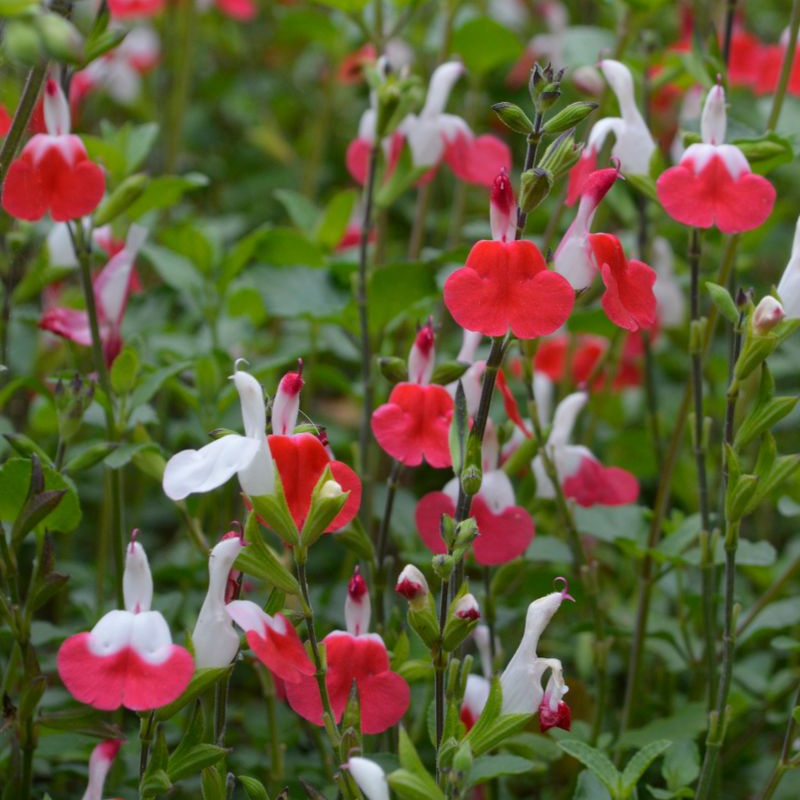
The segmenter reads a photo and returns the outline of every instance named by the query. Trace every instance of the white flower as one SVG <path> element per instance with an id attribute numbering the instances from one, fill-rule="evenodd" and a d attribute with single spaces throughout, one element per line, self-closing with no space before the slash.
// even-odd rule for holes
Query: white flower
<path id="1" fill-rule="evenodd" d="M 777 292 L 781 300 L 787 319 L 800 319 L 800 219 L 798 217 L 790 258 L 777 287 Z"/>
<path id="2" fill-rule="evenodd" d="M 386 776 L 382 768 L 375 762 L 367 758 L 352 756 L 347 763 L 347 767 L 359 788 L 368 800 L 389 800 L 390 796 Z"/>

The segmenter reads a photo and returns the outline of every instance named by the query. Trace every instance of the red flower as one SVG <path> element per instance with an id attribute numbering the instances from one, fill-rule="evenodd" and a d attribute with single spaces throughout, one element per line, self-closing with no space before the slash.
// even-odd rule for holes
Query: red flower
<path id="1" fill-rule="evenodd" d="M 601 301 L 604 310 L 610 320 L 620 327 L 633 331 L 652 326 L 656 318 L 656 303 L 653 287 L 657 274 L 648 265 L 635 260 L 627 261 L 620 242 L 616 237 L 610 234 L 601 233 L 589 235 L 592 249 L 600 269 L 606 289 Z"/>
<path id="2" fill-rule="evenodd" d="M 341 486 L 343 491 L 350 493 L 345 505 L 326 530 L 330 532 L 343 528 L 357 515 L 361 497 L 361 482 L 355 472 L 343 462 L 331 460 L 324 447 L 317 437 L 308 432 L 289 436 L 271 434 L 268 438 L 269 448 L 279 472 L 284 493 L 295 524 L 301 529 L 309 510 L 312 492 L 326 467 L 330 466 L 334 478 Z"/>
<path id="3" fill-rule="evenodd" d="M 505 335 L 509 328 L 517 338 L 528 339 L 552 333 L 567 320 L 574 302 L 574 293 L 568 282 L 561 276 L 549 270 L 540 252 L 532 242 L 525 240 L 507 242 L 482 240 L 474 245 L 463 268 L 456 270 L 448 279 L 444 288 L 445 304 L 456 321 L 464 328 L 491 336 Z"/>
<path id="4" fill-rule="evenodd" d="M 324 638 L 327 663 L 326 686 L 335 720 L 339 722 L 343 713 L 354 681 L 359 699 L 362 732 L 366 734 L 380 733 L 399 722 L 410 704 L 410 688 L 401 676 L 390 670 L 389 657 L 382 639 L 376 634 L 353 635 L 336 630 Z M 299 682 L 286 684 L 287 700 L 295 712 L 312 723 L 322 725 L 323 710 L 318 687 L 314 676 L 303 676 Z"/>
<path id="5" fill-rule="evenodd" d="M 116 19 L 130 19 L 147 17 L 152 16 L 160 12 L 165 5 L 166 0 L 109 0 L 108 4 L 112 16 Z"/>
<path id="6" fill-rule="evenodd" d="M 418 466 L 424 458 L 431 466 L 439 468 L 450 466 L 451 462 L 448 439 L 450 422 L 453 411 L 453 400 L 442 386 L 399 383 L 393 389 L 387 403 L 379 407 L 373 414 L 371 424 L 373 432 L 380 446 L 391 456 L 407 466 Z"/>
<path id="7" fill-rule="evenodd" d="M 92 212 L 101 201 L 105 188 L 105 180 L 101 168 L 89 159 L 84 145 L 79 137 L 69 133 L 70 125 L 69 107 L 62 91 L 56 82 L 51 79 L 47 81 L 45 93 L 45 115 L 48 133 L 33 136 L 17 159 L 11 163 L 2 191 L 2 207 L 13 217 L 36 222 L 48 211 L 56 222 L 79 218 Z"/>
<path id="8" fill-rule="evenodd" d="M 715 225 L 724 233 L 734 233 L 750 230 L 761 225 L 771 213 L 776 195 L 774 187 L 763 177 L 752 173 L 746 158 L 738 147 L 724 144 L 726 124 L 724 89 L 716 85 L 708 95 L 701 120 L 702 143 L 694 144 L 687 149 L 678 165 L 666 170 L 659 178 L 656 185 L 658 197 L 666 212 L 678 222 L 698 228 L 708 228 Z"/>
<path id="9" fill-rule="evenodd" d="M 0 105 L 0 136 L 5 136 L 11 128 L 12 119 L 8 112 L 4 106 Z"/>
<path id="10" fill-rule="evenodd" d="M 565 496 L 572 499 L 581 506 L 586 507 L 597 505 L 617 506 L 636 502 L 639 492 L 638 480 L 629 472 L 617 467 L 607 467 L 589 455 L 585 455 L 580 459 L 577 471 L 571 475 L 564 477 L 562 486 Z"/>

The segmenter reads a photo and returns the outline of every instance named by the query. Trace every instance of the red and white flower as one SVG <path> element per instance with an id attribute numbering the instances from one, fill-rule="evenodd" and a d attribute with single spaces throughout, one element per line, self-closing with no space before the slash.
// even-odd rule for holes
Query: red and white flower
<path id="1" fill-rule="evenodd" d="M 7 213 L 19 219 L 37 221 L 49 212 L 54 221 L 73 220 L 89 214 L 100 204 L 105 188 L 105 179 L 102 169 L 89 159 L 85 146 L 79 137 L 70 133 L 70 110 L 65 96 L 57 82 L 51 78 L 46 81 L 44 97 L 44 115 L 47 132 L 34 135 L 24 147 L 19 157 L 10 164 L 2 190 L 2 206 Z"/>
<path id="2" fill-rule="evenodd" d="M 778 284 L 777 291 L 782 303 L 786 316 L 790 319 L 800 319 L 800 219 L 799 217 L 796 226 L 790 258 Z"/>
<path id="3" fill-rule="evenodd" d="M 121 327 L 134 275 L 135 260 L 148 234 L 147 230 L 141 226 L 131 225 L 123 248 L 113 256 L 93 280 L 93 288 L 103 351 L 107 365 L 111 365 L 122 347 Z M 39 323 L 39 327 L 84 346 L 92 346 L 92 335 L 87 311 L 61 307 L 52 307 L 44 313 Z"/>
<path id="4" fill-rule="evenodd" d="M 380 733 L 398 723 L 409 707 L 410 691 L 407 683 L 401 676 L 390 670 L 389 658 L 384 642 L 378 634 L 366 633 L 369 623 L 369 601 L 363 581 L 357 574 L 348 587 L 348 600 L 345 609 L 347 631 L 334 631 L 324 638 L 327 666 L 325 681 L 328 695 L 335 720 L 339 722 L 347 704 L 351 688 L 355 684 L 359 700 L 362 732 L 366 734 Z M 300 681 L 286 685 L 287 700 L 296 713 L 314 724 L 323 725 L 323 708 L 316 680 L 310 676 L 304 676 Z"/>
<path id="5" fill-rule="evenodd" d="M 160 612 L 151 610 L 153 583 L 145 551 L 135 539 L 135 531 L 127 551 L 123 582 L 124 610 L 113 610 L 104 615 L 90 632 L 72 635 L 60 647 L 57 658 L 58 672 L 68 691 L 79 701 L 101 710 L 113 710 L 122 706 L 137 711 L 159 708 L 175 700 L 187 686 L 195 669 L 191 654 L 184 648 L 173 644 L 168 625 Z"/>
<path id="6" fill-rule="evenodd" d="M 90 756 L 88 770 L 88 782 L 82 800 L 102 800 L 105 781 L 118 752 L 123 742 L 119 740 L 107 740 L 95 746 Z"/>
<path id="7" fill-rule="evenodd" d="M 691 145 L 684 153 L 679 164 L 666 170 L 659 178 L 656 185 L 659 200 L 667 213 L 678 222 L 698 228 L 718 227 L 723 233 L 736 233 L 759 227 L 771 213 L 776 197 L 775 188 L 763 177 L 752 173 L 746 157 L 737 146 L 724 143 L 726 127 L 725 94 L 721 84 L 711 89 L 706 100 L 701 119 L 702 142 Z"/>

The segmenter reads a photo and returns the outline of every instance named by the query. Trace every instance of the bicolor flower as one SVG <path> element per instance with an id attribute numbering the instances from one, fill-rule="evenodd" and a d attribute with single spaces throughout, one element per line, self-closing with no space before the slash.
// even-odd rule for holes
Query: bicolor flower
<path id="1" fill-rule="evenodd" d="M 483 471 L 481 487 L 472 500 L 470 514 L 475 520 L 479 534 L 473 541 L 472 546 L 476 562 L 482 565 L 493 565 L 505 563 L 523 554 L 534 537 L 535 529 L 531 516 L 523 507 L 516 504 L 513 487 L 507 474 L 498 467 L 498 442 L 493 426 L 487 425 L 482 447 Z M 448 551 L 440 533 L 440 525 L 443 515 L 454 517 L 459 494 L 459 478 L 455 477 L 448 482 L 442 491 L 429 493 L 418 502 L 415 512 L 415 523 L 424 544 L 434 553 L 443 554 Z"/>
<path id="2" fill-rule="evenodd" d="M 501 676 L 503 698 L 502 713 L 540 713 L 540 724 L 543 730 L 554 725 L 569 729 L 569 712 L 563 710 L 559 703 L 566 707 L 562 699 L 567 690 L 563 680 L 563 670 L 560 660 L 539 657 L 537 651 L 541 635 L 565 598 L 571 599 L 564 580 L 564 590 L 553 592 L 531 603 L 527 609 L 524 634 L 518 647 Z M 542 688 L 542 677 L 550 669 L 552 683 L 548 681 L 547 690 Z M 551 712 L 550 705 L 554 697 L 558 697 L 555 710 Z"/>
<path id="3" fill-rule="evenodd" d="M 429 587 L 423 573 L 414 565 L 408 564 L 403 569 L 398 577 L 395 587 L 395 591 L 411 603 L 419 606 L 421 602 L 426 600 L 430 593 Z"/>
<path id="4" fill-rule="evenodd" d="M 107 740 L 95 746 L 89 759 L 88 776 L 88 782 L 82 800 L 102 800 L 105 781 L 115 758 L 123 742 L 119 740 Z"/>
<path id="5" fill-rule="evenodd" d="M 469 674 L 460 711 L 460 718 L 468 731 L 472 728 L 482 712 L 488 699 L 491 685 L 487 678 L 474 674 Z"/>
<path id="6" fill-rule="evenodd" d="M 240 536 L 235 534 L 223 538 L 211 551 L 208 564 L 209 578 L 208 590 L 200 610 L 192 636 L 195 653 L 195 663 L 198 668 L 227 666 L 235 657 L 239 647 L 240 637 L 233 628 L 231 616 L 226 612 L 226 598 L 229 576 L 234 563 L 242 548 L 243 542 Z"/>
<path id="7" fill-rule="evenodd" d="M 288 619 L 282 614 L 269 615 L 254 602 L 246 600 L 234 600 L 225 605 L 225 611 L 235 623 L 245 631 L 248 644 L 260 661 L 266 665 L 275 675 L 286 683 L 286 687 L 297 684 L 314 675 L 315 669 L 308 657 L 296 630 Z"/>
<path id="8" fill-rule="evenodd" d="M 58 651 L 57 666 L 60 677 L 69 692 L 79 701 L 101 710 L 113 710 L 122 706 L 137 711 L 159 708 L 175 700 L 187 686 L 195 669 L 191 654 L 184 648 L 173 644 L 168 625 L 160 612 L 151 610 L 153 583 L 145 551 L 135 539 L 135 532 L 127 549 L 123 583 L 125 610 L 113 610 L 104 615 L 90 632 L 77 634 L 67 638 Z"/>
<path id="9" fill-rule="evenodd" d="M 615 236 L 605 233 L 589 234 L 589 240 L 593 255 L 600 271 L 606 290 L 601 299 L 601 304 L 607 316 L 615 325 L 630 331 L 651 327 L 656 321 L 656 300 L 653 289 L 657 274 L 650 266 L 637 260 L 627 260 L 620 242 Z"/>
<path id="10" fill-rule="evenodd" d="M 621 116 L 604 118 L 595 123 L 589 134 L 587 145 L 580 159 L 570 172 L 567 205 L 573 204 L 582 194 L 584 181 L 596 169 L 598 153 L 609 135 L 613 133 L 615 140 L 611 156 L 618 159 L 622 173 L 630 175 L 647 175 L 656 145 L 644 119 L 636 104 L 632 74 L 628 67 L 619 61 L 604 59 L 598 65 L 618 101 Z"/>
<path id="11" fill-rule="evenodd" d="M 378 634 L 366 633 L 369 623 L 369 608 L 366 587 L 359 575 L 357 580 L 351 580 L 348 587 L 348 603 L 345 608 L 347 631 L 334 631 L 324 638 L 327 666 L 325 681 L 334 718 L 339 722 L 347 704 L 351 688 L 355 684 L 359 702 L 362 732 L 366 734 L 380 733 L 398 723 L 408 708 L 410 701 L 410 691 L 407 683 L 401 676 L 390 670 L 389 658 L 384 642 Z M 323 725 L 323 708 L 316 680 L 310 676 L 303 676 L 300 682 L 286 685 L 287 700 L 295 712 L 312 723 Z"/>
<path id="12" fill-rule="evenodd" d="M 389 788 L 384 770 L 376 762 L 363 757 L 351 756 L 346 764 L 347 768 L 361 791 L 368 800 L 390 800 Z"/>
<path id="13" fill-rule="evenodd" d="M 555 252 L 553 260 L 556 272 L 565 277 L 575 290 L 582 290 L 589 286 L 594 278 L 597 268 L 592 258 L 592 250 L 589 238 L 591 226 L 595 213 L 600 203 L 619 177 L 619 170 L 611 168 L 592 171 L 583 182 L 577 214 L 564 235 Z"/>
<path id="14" fill-rule="evenodd" d="M 763 177 L 752 173 L 747 159 L 737 146 L 724 143 L 726 127 L 725 94 L 721 84 L 711 89 L 706 100 L 701 119 L 702 142 L 691 145 L 684 153 L 679 164 L 666 170 L 659 178 L 656 185 L 659 200 L 667 213 L 678 222 L 698 228 L 718 227 L 723 233 L 736 233 L 759 227 L 771 213 L 776 197 L 775 188 Z"/>
<path id="15" fill-rule="evenodd" d="M 550 270 L 535 244 L 527 240 L 514 241 L 511 235 L 513 220 L 508 201 L 510 186 L 507 175 L 502 171 L 495 179 L 490 208 L 493 240 L 478 241 L 470 251 L 465 266 L 452 273 L 444 285 L 444 301 L 452 316 L 463 328 L 490 336 L 504 336 L 509 330 L 520 339 L 531 339 L 554 332 L 567 320 L 574 303 L 574 292 L 563 277 Z"/>
<path id="16" fill-rule="evenodd" d="M 456 360 L 470 365 L 460 379 L 465 396 L 466 406 L 468 415 L 472 417 L 477 413 L 482 389 L 482 380 L 485 369 L 485 360 L 476 360 L 476 353 L 483 337 L 481 333 L 462 329 L 462 344 Z M 453 381 L 445 387 L 453 399 L 457 390 L 458 381 Z"/>
<path id="17" fill-rule="evenodd" d="M 122 347 L 121 327 L 134 275 L 135 260 L 148 234 L 146 229 L 137 225 L 131 225 L 123 248 L 113 256 L 93 280 L 93 288 L 103 351 L 107 365 L 111 365 Z M 87 312 L 63 307 L 52 307 L 44 313 L 38 326 L 83 346 L 92 346 L 92 335 Z"/>
<path id="18" fill-rule="evenodd" d="M 757 335 L 764 335 L 777 326 L 786 316 L 785 312 L 780 302 L 771 296 L 767 295 L 761 300 L 753 311 L 752 320 L 753 331 Z"/>
<path id="19" fill-rule="evenodd" d="M 387 402 L 376 409 L 372 416 L 371 425 L 373 433 L 380 446 L 391 456 L 407 466 L 419 466 L 424 458 L 432 467 L 448 467 L 451 463 L 448 435 L 453 411 L 453 399 L 444 387 L 429 383 L 432 374 L 435 349 L 434 334 L 432 325 L 429 321 L 418 333 L 409 355 L 408 364 L 409 381 L 398 383 L 393 389 Z"/>
<path id="20" fill-rule="evenodd" d="M 777 286 L 777 293 L 781 300 L 786 316 L 790 319 L 800 319 L 800 217 L 796 224 L 792 248 L 788 263 Z"/>
<path id="21" fill-rule="evenodd" d="M 470 183 L 491 186 L 495 176 L 502 168 L 508 168 L 511 162 L 510 151 L 506 144 L 493 135 L 475 136 L 470 127 L 460 116 L 444 113 L 452 87 L 465 70 L 461 63 L 453 61 L 442 64 L 432 74 L 425 103 L 419 114 L 409 114 L 400 123 L 394 135 L 383 144 L 390 171 L 399 157 L 404 140 L 409 148 L 414 168 L 435 169 L 443 159 L 458 178 Z M 348 147 L 347 164 L 350 174 L 362 185 L 366 178 L 369 153 L 375 138 L 376 115 L 374 109 L 370 109 L 362 116 L 357 139 Z"/>
<path id="22" fill-rule="evenodd" d="M 89 159 L 85 146 L 79 137 L 70 133 L 70 109 L 63 92 L 55 80 L 47 79 L 44 96 L 44 115 L 47 132 L 34 135 L 24 147 L 19 157 L 9 166 L 2 192 L 2 206 L 7 213 L 19 219 L 37 221 L 49 212 L 54 221 L 73 220 L 89 214 L 99 205 L 105 190 L 105 177 L 100 167 Z"/>
<path id="23" fill-rule="evenodd" d="M 237 473 L 242 490 L 249 496 L 270 495 L 274 489 L 274 468 L 265 430 L 266 416 L 262 388 L 254 377 L 239 369 L 238 362 L 234 373 L 231 377 L 239 394 L 245 431 L 245 436 L 230 434 L 214 441 L 199 450 L 184 450 L 172 456 L 166 465 L 162 482 L 165 494 L 173 500 L 180 500 L 193 493 L 202 493 L 216 489 Z"/>
<path id="24" fill-rule="evenodd" d="M 565 496 L 585 507 L 596 505 L 622 505 L 635 502 L 639 492 L 638 480 L 632 474 L 620 468 L 603 466 L 586 446 L 569 443 L 577 416 L 587 402 L 588 396 L 586 392 L 576 392 L 565 397 L 557 406 L 550 432 L 544 447 L 554 466 Z M 553 499 L 556 495 L 555 489 L 546 472 L 541 455 L 537 455 L 532 462 L 531 467 L 537 483 L 537 496 L 544 499 Z M 548 395 L 552 392 L 552 385 L 549 381 L 537 380 L 533 384 L 538 408 L 550 408 L 551 401 Z"/>

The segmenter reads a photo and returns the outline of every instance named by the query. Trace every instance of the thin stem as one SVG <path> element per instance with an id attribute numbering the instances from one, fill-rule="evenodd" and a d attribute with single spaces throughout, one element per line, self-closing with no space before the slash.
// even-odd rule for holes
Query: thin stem
<path id="1" fill-rule="evenodd" d="M 45 79 L 48 65 L 46 61 L 32 67 L 28 75 L 9 131 L 0 150 L 0 186 L 4 181 L 7 171 L 17 152 L 28 125 Z"/>
<path id="2" fill-rule="evenodd" d="M 642 339 L 644 354 L 644 383 L 647 412 L 657 470 L 660 472 L 663 459 L 663 447 L 660 427 L 657 394 L 655 379 L 655 360 L 653 355 L 650 331 L 642 329 Z"/>
<path id="3" fill-rule="evenodd" d="M 728 0 L 726 8 L 726 13 L 724 33 L 724 39 L 722 53 L 724 63 L 727 69 L 730 59 L 731 47 L 737 0 Z"/>
<path id="4" fill-rule="evenodd" d="M 169 174 L 175 171 L 183 140 L 183 121 L 188 98 L 192 72 L 192 61 L 191 57 L 193 45 L 196 40 L 194 33 L 196 17 L 196 4 L 190 0 L 181 0 L 173 6 L 173 11 L 167 21 L 167 26 L 174 37 L 172 44 L 171 84 L 167 107 L 167 134 L 164 172 Z"/>
<path id="5" fill-rule="evenodd" d="M 800 555 L 793 560 L 782 574 L 775 580 L 770 585 L 761 597 L 755 602 L 737 628 L 737 637 L 741 636 L 744 631 L 754 620 L 771 602 L 794 577 L 800 570 Z"/>
<path id="6" fill-rule="evenodd" d="M 800 0 L 794 0 L 789 23 L 789 34 L 778 83 L 773 99 L 773 103 L 766 127 L 768 131 L 774 131 L 777 127 L 788 85 L 793 63 L 800 30 Z"/>
<path id="7" fill-rule="evenodd" d="M 443 735 L 445 711 L 445 686 L 444 675 L 446 663 L 445 655 L 441 642 L 447 618 L 450 581 L 442 580 L 438 617 L 439 627 L 439 642 L 433 650 L 434 682 L 436 753 L 436 778 L 438 783 L 440 774 L 439 751 Z"/>
<path id="8" fill-rule="evenodd" d="M 528 135 L 527 140 L 526 152 L 523 170 L 523 174 L 532 168 L 535 164 L 538 146 L 542 133 L 543 114 L 537 111 L 533 120 L 534 129 L 532 133 Z M 521 191 L 517 206 L 517 222 L 516 227 L 515 240 L 521 239 L 527 222 L 527 214 L 520 205 Z"/>
<path id="9" fill-rule="evenodd" d="M 428 217 L 428 210 L 431 193 L 431 184 L 430 182 L 418 188 L 413 222 L 409 240 L 408 261 L 416 261 L 419 257 L 423 243 L 425 231 L 425 227 Z"/>
<path id="10" fill-rule="evenodd" d="M 226 726 L 229 683 L 230 672 L 226 672 L 218 682 L 215 687 L 214 728 L 214 741 L 217 746 L 224 746 L 224 742 Z"/>
<path id="11" fill-rule="evenodd" d="M 380 142 L 376 141 L 371 148 L 363 197 L 364 208 L 359 241 L 357 300 L 359 318 L 361 361 L 361 376 L 363 391 L 363 404 L 359 443 L 359 465 L 365 485 L 363 512 L 364 526 L 368 531 L 371 527 L 372 481 L 368 462 L 369 454 L 370 423 L 372 412 L 373 400 L 371 344 L 368 317 L 368 296 L 367 292 L 368 270 L 368 252 L 369 236 L 372 226 L 374 187 Z"/>
<path id="12" fill-rule="evenodd" d="M 151 711 L 146 718 L 142 718 L 140 733 L 140 749 L 139 772 L 139 778 L 143 777 L 147 768 L 150 746 L 153 740 L 155 725 L 155 711 Z"/>
<path id="13" fill-rule="evenodd" d="M 692 392 L 691 385 L 687 383 L 672 429 L 672 434 L 659 478 L 649 533 L 646 553 L 642 560 L 637 593 L 638 602 L 627 674 L 627 682 L 620 728 L 620 737 L 630 725 L 635 698 L 637 693 L 653 582 L 653 558 L 651 554 L 660 541 L 662 525 L 669 506 L 672 477 L 676 466 L 690 407 Z M 719 285 L 726 285 L 732 269 L 740 237 L 738 233 L 729 239 L 716 280 Z M 709 311 L 703 339 L 702 356 L 706 357 L 715 331 L 719 316 L 717 309 L 712 306 Z"/>
<path id="14" fill-rule="evenodd" d="M 794 714 L 794 710 L 800 703 L 800 687 L 799 685 L 790 708 L 780 757 L 766 787 L 759 800 L 770 800 L 782 779 L 784 774 L 789 767 L 789 756 L 795 735 L 796 724 Z"/>
<path id="15" fill-rule="evenodd" d="M 392 511 L 402 469 L 402 464 L 398 461 L 394 461 L 387 481 L 385 507 L 378 532 L 376 554 L 376 573 L 375 577 L 376 617 L 378 625 L 382 627 L 385 619 L 384 604 L 384 593 L 386 585 L 385 560 Z"/>

